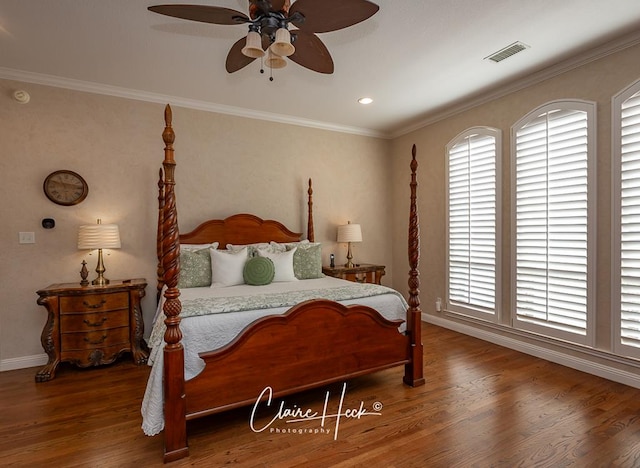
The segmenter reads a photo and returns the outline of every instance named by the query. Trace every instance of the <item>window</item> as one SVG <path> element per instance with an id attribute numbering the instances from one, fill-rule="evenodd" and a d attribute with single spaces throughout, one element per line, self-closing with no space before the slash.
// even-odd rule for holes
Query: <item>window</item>
<path id="1" fill-rule="evenodd" d="M 616 354 L 640 358 L 640 80 L 613 98 L 612 134 L 613 148 L 613 218 L 612 285 L 613 347 Z"/>
<path id="2" fill-rule="evenodd" d="M 447 253 L 448 265 L 447 288 L 447 310 L 494 321 L 498 320 L 497 300 L 500 296 L 498 259 L 500 199 L 498 170 L 500 163 L 501 134 L 499 130 L 476 126 L 460 134 L 447 145 L 447 177 L 448 181 L 447 206 Z"/>
<path id="3" fill-rule="evenodd" d="M 582 101 L 557 101 L 535 109 L 512 127 L 512 249 L 512 304 L 514 327 L 582 344 L 594 346 L 594 324 L 595 199 L 595 104 Z"/>

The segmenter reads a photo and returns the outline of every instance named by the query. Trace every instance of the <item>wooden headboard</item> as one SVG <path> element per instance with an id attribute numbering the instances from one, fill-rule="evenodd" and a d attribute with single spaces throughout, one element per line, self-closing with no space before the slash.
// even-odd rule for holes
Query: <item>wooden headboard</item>
<path id="1" fill-rule="evenodd" d="M 204 222 L 192 231 L 179 236 L 180 244 L 201 244 L 219 242 L 219 249 L 225 249 L 227 244 L 241 245 L 274 241 L 279 242 L 294 242 L 302 240 L 302 233 L 292 232 L 281 223 L 273 220 L 264 220 L 252 214 L 237 214 L 222 220 L 209 220 Z"/>

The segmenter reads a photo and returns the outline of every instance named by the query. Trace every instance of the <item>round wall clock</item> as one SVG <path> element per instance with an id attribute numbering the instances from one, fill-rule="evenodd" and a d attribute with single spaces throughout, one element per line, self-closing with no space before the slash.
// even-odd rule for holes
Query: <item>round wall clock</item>
<path id="1" fill-rule="evenodd" d="M 57 204 L 65 206 L 69 206 L 77 204 L 83 201 L 86 197 L 88 193 L 88 186 L 85 180 L 77 173 L 67 170 L 57 170 L 48 175 L 44 181 L 43 188 L 44 192 L 48 199 Z"/>

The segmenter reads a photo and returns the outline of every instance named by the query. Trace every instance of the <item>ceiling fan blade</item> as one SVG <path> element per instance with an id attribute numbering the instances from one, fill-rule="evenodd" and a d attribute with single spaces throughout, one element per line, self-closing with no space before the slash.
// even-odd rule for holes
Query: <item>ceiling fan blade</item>
<path id="1" fill-rule="evenodd" d="M 147 7 L 150 11 L 164 15 L 189 20 L 222 25 L 233 25 L 245 23 L 251 20 L 246 15 L 238 11 L 231 9 L 213 6 L 193 5 L 169 4 L 167 5 L 159 5 Z"/>
<path id="2" fill-rule="evenodd" d="M 300 30 L 292 30 L 291 34 L 294 38 L 295 53 L 288 58 L 296 63 L 313 71 L 326 74 L 332 74 L 334 70 L 334 64 L 331 56 L 328 50 L 322 41 L 316 35 Z"/>
<path id="3" fill-rule="evenodd" d="M 313 0 L 298 0 L 291 5 L 289 12 L 289 17 L 298 12 L 305 16 L 303 21 L 292 21 L 293 24 L 300 29 L 312 33 L 323 33 L 343 29 L 363 21 L 375 14 L 379 9 L 378 5 L 366 0 L 325 0 L 321 1 Z"/>
<path id="4" fill-rule="evenodd" d="M 242 50 L 246 44 L 246 37 L 243 37 L 235 43 L 231 48 L 227 56 L 226 61 L 226 69 L 228 73 L 233 73 L 243 68 L 253 62 L 256 58 L 251 58 L 246 56 L 242 54 Z"/>

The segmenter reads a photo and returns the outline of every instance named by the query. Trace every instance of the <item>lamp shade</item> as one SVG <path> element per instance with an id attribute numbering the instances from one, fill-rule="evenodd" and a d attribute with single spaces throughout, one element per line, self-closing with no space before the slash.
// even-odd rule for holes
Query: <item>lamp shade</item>
<path id="1" fill-rule="evenodd" d="M 265 66 L 274 69 L 284 68 L 287 64 L 286 60 L 281 56 L 277 55 L 272 52 L 271 48 L 269 48 L 266 61 L 265 59 Z"/>
<path id="2" fill-rule="evenodd" d="M 246 45 L 241 49 L 242 54 L 250 58 L 258 58 L 263 57 L 265 53 L 262 48 L 262 40 L 260 34 L 254 31 L 250 31 L 246 38 Z"/>
<path id="3" fill-rule="evenodd" d="M 118 225 L 114 224 L 99 224 L 81 225 L 78 232 L 78 249 L 86 249 L 90 250 L 99 249 L 117 249 L 121 247 L 121 244 Z"/>
<path id="4" fill-rule="evenodd" d="M 349 224 L 339 226 L 337 236 L 337 242 L 341 243 L 356 242 L 362 242 L 362 238 L 361 227 L 359 224 L 351 224 L 349 221 Z"/>
<path id="5" fill-rule="evenodd" d="M 292 55 L 295 51 L 295 47 L 291 43 L 291 38 L 289 30 L 285 28 L 281 28 L 276 31 L 275 39 L 274 43 L 270 46 L 270 50 L 275 54 L 283 57 Z"/>

